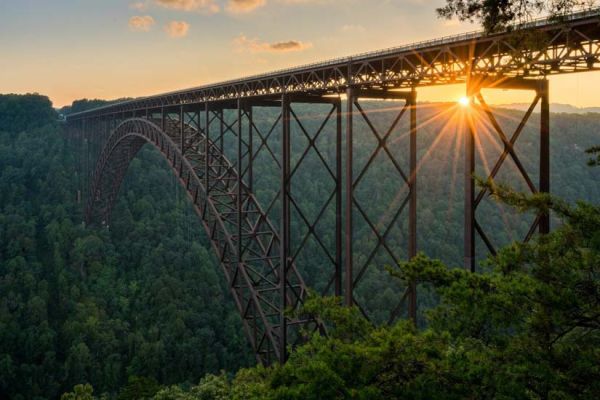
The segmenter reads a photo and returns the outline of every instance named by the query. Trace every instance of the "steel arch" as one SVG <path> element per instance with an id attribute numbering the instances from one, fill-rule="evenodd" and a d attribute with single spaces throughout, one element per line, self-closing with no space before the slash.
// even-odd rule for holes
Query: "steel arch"
<path id="1" fill-rule="evenodd" d="M 85 217 L 87 224 L 109 225 L 111 211 L 129 164 L 145 143 L 149 143 L 163 155 L 189 196 L 218 257 L 242 320 L 248 338 L 258 361 L 267 364 L 285 359 L 282 349 L 289 338 L 281 338 L 281 331 L 297 340 L 301 328 L 322 329 L 320 324 L 311 319 L 299 319 L 285 315 L 276 298 L 284 284 L 288 289 L 287 306 L 296 310 L 306 296 L 306 286 L 293 264 L 290 273 L 283 282 L 274 254 L 279 254 L 279 236 L 246 186 L 232 188 L 231 183 L 237 181 L 237 171 L 219 149 L 218 145 L 206 140 L 204 133 L 186 125 L 186 129 L 194 132 L 195 141 L 186 144 L 185 157 L 177 143 L 180 132 L 177 126 L 168 124 L 162 129 L 148 118 L 131 118 L 120 123 L 107 139 L 97 161 L 86 206 Z M 238 197 L 244 205 L 244 219 L 227 217 L 228 203 L 238 204 Z M 213 179 L 208 197 L 206 189 L 207 176 Z M 238 254 L 240 247 L 244 249 L 245 256 Z M 282 326 L 291 326 L 292 330 L 281 329 Z M 207 167 L 215 164 L 217 169 Z"/>

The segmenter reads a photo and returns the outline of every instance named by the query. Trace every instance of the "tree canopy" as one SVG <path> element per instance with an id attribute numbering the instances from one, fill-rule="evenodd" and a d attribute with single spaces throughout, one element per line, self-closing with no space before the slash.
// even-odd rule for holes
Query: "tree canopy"
<path id="1" fill-rule="evenodd" d="M 330 329 L 326 337 L 315 333 L 307 343 L 294 350 L 286 364 L 265 368 L 261 366 L 241 370 L 232 378 L 224 373 L 204 376 L 198 385 L 188 386 L 175 385 L 161 389 L 151 398 L 156 400 L 253 399 L 507 399 L 597 399 L 600 392 L 600 247 L 600 207 L 584 203 L 573 206 L 547 196 L 525 197 L 497 186 L 493 192 L 504 201 L 522 208 L 548 207 L 559 215 L 563 224 L 552 233 L 527 244 L 514 243 L 489 260 L 490 273 L 474 274 L 459 268 L 452 268 L 422 255 L 390 271 L 396 278 L 434 287 L 440 297 L 440 304 L 428 312 L 429 326 L 419 331 L 410 321 L 402 321 L 390 326 L 373 326 L 364 319 L 358 309 L 339 306 L 339 299 L 312 297 L 302 312 L 320 317 Z"/>
<path id="2" fill-rule="evenodd" d="M 44 126 L 56 120 L 57 116 L 48 97 L 34 93 L 35 94 L 18 95 L 14 94 L 0 95 L 0 131 L 9 132 L 20 132 L 37 128 Z"/>
<path id="3" fill-rule="evenodd" d="M 600 118 L 597 114 L 579 115 L 553 114 L 554 143 L 553 164 L 560 173 L 553 179 L 553 190 L 568 199 L 569 203 L 535 197 L 535 204 L 555 207 L 564 227 L 547 239 L 522 247 L 512 245 L 488 265 L 489 274 L 474 275 L 446 267 L 459 258 L 461 220 L 445 217 L 461 208 L 461 200 L 447 195 L 461 187 L 439 171 L 452 169 L 452 159 L 439 152 L 422 164 L 420 175 L 425 192 L 420 198 L 420 248 L 442 262 L 420 257 L 390 275 L 379 257 L 375 261 L 380 268 L 366 275 L 356 294 L 374 322 L 386 321 L 386 310 L 398 301 L 405 279 L 420 280 L 420 310 L 433 309 L 421 317 L 420 331 L 406 321 L 389 326 L 368 324 L 356 309 L 339 307 L 337 298 L 313 298 L 303 310 L 327 320 L 329 337 L 315 336 L 294 351 L 288 364 L 271 368 L 251 367 L 253 362 L 238 315 L 202 227 L 181 188 L 159 153 L 145 147 L 133 162 L 117 200 L 110 230 L 83 228 L 76 193 L 85 174 L 86 153 L 67 136 L 63 125 L 50 118 L 44 127 L 0 132 L 0 369 L 0 399 L 56 399 L 65 391 L 67 398 L 159 398 L 163 399 L 340 398 L 423 397 L 434 398 L 527 398 L 587 396 L 594 391 L 597 333 L 595 323 L 597 271 L 592 263 L 597 259 L 597 207 L 592 205 L 572 206 L 576 198 L 599 199 L 598 169 L 584 166 L 589 156 L 582 150 L 593 143 Z M 372 212 L 383 216 L 395 194 L 399 177 L 388 174 L 380 166 L 367 184 L 357 187 L 357 197 L 370 200 Z M 320 212 L 317 190 L 327 189 L 318 156 L 297 171 L 295 185 L 313 190 L 298 198 L 298 206 L 312 213 Z M 443 149 L 453 148 L 455 135 L 439 135 L 445 121 L 440 119 L 420 128 L 419 151 L 424 152 L 434 141 Z M 310 287 L 326 284 L 329 273 L 316 246 L 301 261 Z M 276 192 L 280 177 L 257 162 L 258 196 Z M 524 149 L 537 146 L 535 128 L 525 128 L 519 144 Z M 367 135 L 358 135 L 356 157 L 364 159 L 372 146 Z M 511 243 L 501 219 L 488 225 L 496 238 Z M 445 110 L 445 104 L 419 109 L 419 117 L 424 121 Z M 527 212 L 531 199 L 515 195 L 503 199 Z M 373 113 L 373 124 L 384 125 L 391 112 Z M 504 110 L 500 123 L 516 123 L 515 111 Z M 356 252 L 366 254 L 370 240 L 356 240 Z M 389 145 L 406 162 L 397 140 Z M 324 136 L 320 146 L 335 145 L 330 136 Z M 314 118 L 306 123 L 306 129 L 319 128 Z M 329 208 L 324 214 L 334 222 L 335 215 Z M 381 107 L 375 101 L 365 107 Z"/>
<path id="4" fill-rule="evenodd" d="M 596 2 L 592 0 L 477 0 L 446 0 L 446 5 L 437 9 L 437 12 L 440 17 L 450 19 L 455 17 L 462 21 L 468 21 L 480 23 L 486 31 L 491 32 L 503 29 L 512 24 L 526 22 L 531 19 L 540 15 L 546 15 L 557 17 L 567 14 L 579 9 L 592 7 Z"/>

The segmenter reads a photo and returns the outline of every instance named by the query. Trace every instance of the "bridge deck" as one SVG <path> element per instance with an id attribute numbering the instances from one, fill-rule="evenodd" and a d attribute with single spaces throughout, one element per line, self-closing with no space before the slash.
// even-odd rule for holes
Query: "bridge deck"
<path id="1" fill-rule="evenodd" d="M 451 36 L 357 55 L 204 86 L 126 101 L 80 113 L 69 115 L 69 120 L 165 107 L 223 101 L 241 98 L 266 98 L 279 96 L 284 93 L 335 94 L 343 92 L 347 87 L 396 89 L 466 82 L 469 76 L 477 75 L 491 77 L 495 79 L 505 77 L 543 77 L 547 75 L 595 70 L 600 67 L 600 8 L 570 15 L 558 20 L 540 19 L 527 24 L 517 31 L 487 35 L 480 31 Z"/>

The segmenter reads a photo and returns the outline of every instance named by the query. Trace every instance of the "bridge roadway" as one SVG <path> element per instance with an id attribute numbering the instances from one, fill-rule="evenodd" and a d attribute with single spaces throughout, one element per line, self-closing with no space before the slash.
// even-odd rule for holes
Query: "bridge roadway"
<path id="1" fill-rule="evenodd" d="M 295 214 L 308 231 L 297 247 L 302 248 L 310 236 L 326 254 L 331 274 L 325 292 L 331 290 L 348 305 L 356 305 L 367 315 L 354 293 L 366 271 L 374 266 L 377 252 L 383 252 L 396 264 L 417 253 L 417 87 L 466 83 L 466 94 L 473 99 L 472 108 L 485 117 L 503 146 L 502 153 L 487 173 L 492 180 L 510 158 L 532 193 L 550 192 L 549 91 L 547 75 L 597 70 L 600 65 L 600 9 L 568 15 L 559 21 L 538 20 L 516 30 L 489 35 L 470 33 L 184 90 L 117 103 L 67 116 L 69 131 L 96 167 L 82 172 L 89 194 L 86 200 L 86 223 L 109 225 L 111 211 L 129 163 L 145 143 L 153 144 L 166 158 L 191 199 L 218 256 L 258 361 L 266 364 L 287 359 L 288 346 L 303 340 L 302 328 L 326 330 L 317 320 L 288 313 L 301 307 L 308 290 L 297 267 L 299 249 L 294 249 L 291 231 Z M 334 154 L 333 166 L 324 161 L 321 172 L 332 180 L 333 189 L 315 220 L 306 218 L 290 188 L 294 174 L 310 152 L 322 158 L 317 140 L 328 123 L 334 125 Z M 393 218 L 385 230 L 369 219 L 368 205 L 361 204 L 356 195 L 357 187 L 379 154 L 388 159 L 407 193 L 391 210 Z M 495 248 L 476 212 L 487 191 L 477 190 L 473 176 L 476 169 L 475 145 L 477 140 L 476 124 L 469 124 L 464 143 L 464 268 L 476 271 L 476 238 L 493 255 Z M 514 132 L 505 132 L 481 92 L 485 88 L 531 90 L 536 96 Z M 539 104 L 540 108 L 538 183 L 534 183 L 515 151 L 518 138 Z M 280 189 L 271 204 L 257 204 L 254 165 L 260 152 L 273 156 L 280 179 Z M 388 129 L 376 128 L 361 103 L 361 99 L 390 99 L 402 104 Z M 357 123 L 365 123 L 377 144 L 368 162 L 359 169 L 354 162 L 354 131 Z M 402 119 L 408 119 L 408 167 L 402 167 L 387 141 Z M 310 134 L 292 107 L 293 103 L 326 106 L 321 127 Z M 398 305 L 390 306 L 389 322 L 400 316 L 417 317 L 417 296 L 415 283 L 408 283 Z M 354 258 L 355 223 L 357 215 L 363 218 L 373 234 L 373 250 L 366 256 Z M 328 248 L 323 233 L 316 229 L 329 205 L 335 210 L 335 223 L 329 227 L 334 237 L 334 246 Z M 400 215 L 406 216 L 406 250 L 402 254 L 391 241 L 390 230 L 400 223 Z M 252 119 L 256 110 L 262 108 L 274 109 L 279 115 L 267 133 Z M 309 141 L 301 156 L 293 158 L 291 142 L 292 123 Z M 549 215 L 537 215 L 524 239 L 529 240 L 535 232 L 546 233 L 550 230 Z M 268 140 L 270 135 L 279 135 L 279 148 L 273 149 Z M 279 225 L 272 224 L 269 216 L 277 208 Z"/>
<path id="2" fill-rule="evenodd" d="M 441 85 L 465 82 L 473 75 L 499 79 L 505 77 L 543 77 L 548 75 L 595 70 L 599 67 L 600 9 L 565 16 L 563 21 L 555 22 L 542 19 L 528 24 L 527 29 L 519 32 L 535 32 L 537 36 L 521 36 L 508 33 L 486 35 L 479 31 L 401 46 L 387 49 L 224 82 L 127 101 L 68 116 L 71 120 L 80 118 L 125 112 L 129 113 L 152 108 L 184 105 L 251 97 L 266 98 L 287 93 L 333 94 L 342 93 L 349 87 L 389 89 L 410 88 L 421 86 Z"/>

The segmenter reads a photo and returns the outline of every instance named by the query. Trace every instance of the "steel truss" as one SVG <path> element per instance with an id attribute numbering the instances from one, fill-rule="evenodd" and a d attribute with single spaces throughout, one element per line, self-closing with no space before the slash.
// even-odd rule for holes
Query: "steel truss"
<path id="1" fill-rule="evenodd" d="M 600 9 L 566 16 L 561 20 L 540 20 L 516 31 L 487 35 L 481 32 L 459 35 L 300 67 L 271 73 L 128 101 L 68 116 L 69 121 L 84 117 L 140 112 L 147 109 L 245 98 L 262 97 L 295 93 L 342 93 L 349 87 L 371 88 L 406 89 L 418 86 L 466 83 L 470 75 L 484 75 L 494 79 L 509 77 L 542 77 L 550 75 L 596 70 L 600 67 Z"/>
<path id="2" fill-rule="evenodd" d="M 222 266 L 251 345 L 260 363 L 285 362 L 289 348 L 302 341 L 304 333 L 324 329 L 321 323 L 297 314 L 308 292 L 302 274 L 301 260 L 311 242 L 323 253 L 327 280 L 323 292 L 341 296 L 345 304 L 365 309 L 356 298 L 356 290 L 379 251 L 398 264 L 417 253 L 417 120 L 416 87 L 465 82 L 468 96 L 475 99 L 474 108 L 490 125 L 504 147 L 499 158 L 487 174 L 489 179 L 495 179 L 508 158 L 512 160 L 532 193 L 550 192 L 548 75 L 598 69 L 600 62 L 600 16 L 597 11 L 567 17 L 563 22 L 539 22 L 518 33 L 519 39 L 535 37 L 535 45 L 524 47 L 516 43 L 514 34 L 469 35 L 358 56 L 235 81 L 124 102 L 69 116 L 67 121 L 75 140 L 80 140 L 88 156 L 78 158 L 83 169 L 82 186 L 90 188 L 86 201 L 85 221 L 109 226 L 111 211 L 129 163 L 145 143 L 150 143 L 164 155 L 191 199 Z M 356 191 L 378 156 L 387 159 L 407 195 L 391 209 L 392 219 L 384 228 L 370 220 L 366 207 L 357 199 Z M 471 127 L 465 136 L 464 266 L 475 271 L 475 237 L 479 237 L 493 255 L 497 251 L 477 216 L 477 210 L 487 193 L 485 189 L 476 192 L 475 179 L 477 129 Z M 507 136 L 480 91 L 495 88 L 532 90 L 536 97 L 513 133 Z M 538 103 L 540 107 L 540 145 L 539 182 L 535 185 L 515 152 L 517 141 Z M 302 207 L 302 193 L 297 192 L 298 175 L 310 156 L 319 159 L 318 170 L 331 184 L 331 190 L 318 198 L 321 203 L 312 217 Z M 374 126 L 360 99 L 383 99 L 399 101 L 401 106 L 390 126 L 383 129 Z M 257 198 L 257 161 L 263 157 L 271 161 L 278 176 L 278 192 L 261 205 Z M 355 172 L 355 123 L 360 121 L 368 126 L 366 134 L 378 143 L 364 166 Z M 389 145 L 390 135 L 404 119 L 409 119 L 408 167 L 403 167 Z M 412 282 L 390 311 L 389 322 L 397 318 L 406 307 L 406 316 L 417 320 L 417 289 Z M 375 240 L 365 259 L 355 263 L 356 217 L 364 221 Z M 300 104 L 316 104 L 327 109 L 316 129 L 304 122 Z M 406 222 L 406 256 L 390 241 L 390 231 L 403 217 Z M 524 241 L 536 232 L 547 233 L 550 228 L 549 215 L 537 215 Z M 319 227 L 326 223 L 325 213 L 334 208 L 336 221 L 327 228 L 335 238 L 329 242 Z M 333 134 L 333 155 L 326 156 L 318 141 Z M 256 122 L 260 109 L 274 110 L 276 118 L 265 123 Z M 297 146 L 295 139 L 302 138 L 304 145 Z M 347 96 L 344 110 L 341 96 Z M 333 125 L 334 133 L 324 132 Z"/>
<path id="3" fill-rule="evenodd" d="M 549 193 L 550 189 L 549 92 L 549 85 L 547 80 L 534 80 L 519 78 L 510 78 L 499 80 L 491 80 L 485 77 L 472 76 L 467 86 L 467 96 L 478 101 L 472 101 L 475 111 L 485 116 L 503 145 L 503 151 L 489 172 L 487 179 L 493 182 L 508 157 L 512 160 L 531 193 Z M 488 188 L 481 188 L 476 195 L 475 172 L 476 165 L 475 148 L 477 137 L 476 125 L 470 113 L 470 119 L 465 137 L 465 170 L 464 237 L 464 268 L 475 272 L 476 267 L 475 244 L 476 236 L 480 237 L 491 254 L 496 255 L 496 249 L 476 217 L 476 210 L 488 192 Z M 535 92 L 535 97 L 513 133 L 509 136 L 504 132 L 493 111 L 484 99 L 481 89 L 488 89 L 519 90 L 529 90 Z M 537 187 L 533 182 L 524 166 L 515 151 L 517 141 L 535 109 L 540 104 L 540 116 L 539 181 Z M 548 233 L 550 229 L 550 214 L 538 213 L 523 241 L 528 242 L 537 230 L 542 234 Z"/>
<path id="4" fill-rule="evenodd" d="M 307 287 L 297 267 L 298 258 L 310 237 L 323 251 L 330 276 L 324 290 L 343 297 L 345 305 L 356 305 L 367 314 L 355 295 L 358 285 L 380 250 L 398 264 L 417 253 L 417 114 L 416 91 L 392 91 L 351 88 L 346 93 L 345 112 L 340 97 L 292 94 L 258 101 L 245 99 L 223 102 L 154 109 L 120 114 L 115 118 L 104 116 L 79 120 L 73 127 L 98 142 L 92 147 L 100 150 L 94 173 L 89 179 L 91 189 L 87 201 L 85 217 L 88 223 L 110 224 L 111 211 L 129 163 L 145 143 L 151 143 L 163 154 L 189 195 L 219 258 L 257 359 L 266 364 L 285 361 L 289 348 L 301 342 L 306 331 L 326 330 L 320 323 L 291 312 L 299 310 L 307 294 Z M 478 100 L 475 108 L 488 119 L 505 148 L 487 177 L 494 180 L 507 158 L 511 157 L 532 193 L 549 192 L 549 128 L 548 85 L 546 81 L 515 78 L 499 80 L 473 76 L 468 85 L 468 95 Z M 407 194 L 392 210 L 392 220 L 384 227 L 379 227 L 370 219 L 364 205 L 357 199 L 355 191 L 378 156 L 388 159 Z M 470 130 L 466 136 L 465 172 L 465 268 L 475 270 L 475 238 L 478 234 L 492 254 L 496 251 L 476 217 L 476 209 L 486 194 L 485 189 L 475 194 L 475 130 Z M 481 93 L 483 88 L 526 89 L 536 91 L 535 99 L 512 135 L 506 135 Z M 298 171 L 311 153 L 319 157 L 322 173 L 332 181 L 332 191 L 322 198 L 323 203 L 313 220 L 306 215 L 292 186 Z M 537 103 L 541 103 L 540 183 L 535 187 L 513 149 Z M 255 196 L 254 164 L 261 153 L 272 160 L 280 175 L 279 191 L 263 210 Z M 402 102 L 389 127 L 377 128 L 361 104 L 361 99 L 384 99 Z M 365 123 L 376 144 L 365 165 L 355 171 L 353 131 L 358 121 Z M 388 146 L 390 136 L 404 118 L 409 120 L 408 170 L 402 166 Z M 357 265 L 354 260 L 355 216 L 363 219 L 376 239 L 366 258 Z M 394 321 L 406 308 L 406 315 L 416 321 L 417 299 L 416 286 L 410 283 L 396 305 L 390 308 L 389 322 Z M 311 131 L 303 122 L 295 104 L 318 104 L 328 107 L 316 129 Z M 402 214 L 407 221 L 407 239 L 406 258 L 388 241 L 391 228 L 399 223 Z M 335 208 L 334 246 L 329 248 L 315 226 L 321 223 L 329 206 Z M 328 123 L 334 124 L 335 155 L 328 161 L 317 143 Z M 549 231 L 549 216 L 538 215 L 524 240 L 529 240 L 537 228 L 541 234 Z M 259 107 L 277 111 L 277 117 L 266 126 L 257 123 L 254 114 Z M 306 228 L 303 234 L 292 240 L 294 222 Z M 292 132 L 306 139 L 303 146 L 292 146 Z M 274 147 L 269 138 L 279 135 L 279 148 Z M 278 225 L 271 223 L 275 210 L 280 210 L 275 215 Z M 294 221 L 292 209 L 300 220 Z"/>
<path id="5" fill-rule="evenodd" d="M 336 245 L 334 267 L 332 272 L 338 296 L 341 285 L 341 155 L 341 103 L 339 99 L 295 98 L 284 96 L 280 101 L 251 104 L 241 100 L 235 104 L 205 105 L 204 110 L 187 111 L 182 108 L 177 113 L 162 108 L 158 116 L 151 109 L 141 118 L 133 116 L 120 122 L 104 144 L 104 148 L 98 159 L 86 208 L 86 222 L 109 225 L 111 211 L 128 165 L 145 143 L 151 143 L 164 155 L 186 190 L 202 220 L 225 272 L 252 345 L 259 360 L 265 364 L 285 360 L 288 347 L 302 340 L 301 328 L 310 330 L 323 329 L 317 322 L 289 314 L 288 310 L 297 310 L 306 295 L 306 285 L 296 270 L 295 260 L 302 246 L 290 252 L 290 205 L 296 208 L 309 228 L 309 234 L 319 239 L 314 230 L 315 221 L 309 222 L 300 210 L 289 187 L 295 172 L 306 155 L 308 148 L 291 169 L 289 132 L 293 120 L 304 129 L 291 104 L 297 102 L 315 102 L 333 105 L 326 121 L 335 113 L 337 124 L 337 173 L 330 171 L 336 179 L 335 196 L 337 206 Z M 274 227 L 267 215 L 258 204 L 252 191 L 252 162 L 260 148 L 253 150 L 251 138 L 253 134 L 262 135 L 252 120 L 252 109 L 260 106 L 279 107 L 283 116 L 276 121 L 282 126 L 281 171 L 281 189 L 278 197 L 282 204 L 280 231 Z M 237 152 L 234 164 L 225 156 L 223 149 L 228 136 L 237 142 Z M 234 110 L 238 117 L 232 122 L 225 118 L 227 110 Z M 303 131 L 310 138 L 308 147 L 318 151 L 313 143 L 321 130 L 313 136 Z M 279 231 L 285 244 L 281 245 Z"/>
<path id="6" fill-rule="evenodd" d="M 318 322 L 297 314 L 307 294 L 307 287 L 297 267 L 299 257 L 310 237 L 322 249 L 330 272 L 325 292 L 333 288 L 333 295 L 342 296 L 346 305 L 362 306 L 356 299 L 356 290 L 378 251 L 388 254 L 396 265 L 417 253 L 417 115 L 416 90 L 400 91 L 348 88 L 344 111 L 340 97 L 291 94 L 259 100 L 240 99 L 232 101 L 153 109 L 120 114 L 115 118 L 103 116 L 80 120 L 71 126 L 99 142 L 93 147 L 102 149 L 92 176 L 85 217 L 88 223 L 109 224 L 111 211 L 129 163 L 145 143 L 151 143 L 163 154 L 189 195 L 210 239 L 224 271 L 251 345 L 259 361 L 266 364 L 285 361 L 289 348 L 302 341 L 306 332 L 326 329 Z M 489 121 L 505 147 L 487 178 L 494 179 L 508 157 L 513 160 L 532 192 L 549 192 L 549 128 L 548 85 L 546 81 L 515 78 L 499 80 L 473 76 L 468 85 L 468 95 L 478 100 L 476 107 Z M 364 205 L 357 199 L 355 191 L 378 156 L 388 159 L 407 193 L 397 206 L 389 207 L 393 216 L 386 227 L 379 227 L 370 219 Z M 475 236 L 479 235 L 493 254 L 495 249 L 476 217 L 476 210 L 486 193 L 483 189 L 475 197 L 475 131 L 471 129 L 466 136 L 465 175 L 465 268 L 475 270 Z M 481 93 L 483 88 L 526 89 L 536 91 L 535 99 L 513 134 L 507 137 Z M 333 182 L 331 192 L 321 198 L 323 203 L 313 220 L 306 215 L 299 201 L 302 195 L 292 190 L 294 178 L 310 153 L 320 159 L 321 172 Z M 535 187 L 513 149 L 518 138 L 538 102 L 541 103 L 540 183 Z M 271 159 L 280 176 L 279 189 L 265 209 L 260 206 L 255 194 L 254 165 L 260 154 Z M 361 99 L 384 99 L 401 102 L 391 124 L 383 129 L 376 127 L 361 104 Z M 354 131 L 357 121 L 363 122 L 376 143 L 365 164 L 355 174 Z M 354 260 L 355 216 L 362 218 L 376 239 L 366 258 L 357 265 Z M 405 118 L 409 125 L 408 168 L 402 166 L 388 145 L 392 133 Z M 417 313 L 417 293 L 415 284 L 409 284 L 397 305 L 391 307 L 389 321 L 394 321 L 406 308 L 406 315 L 416 321 Z M 307 128 L 296 104 L 317 104 L 328 107 L 316 129 Z M 390 229 L 398 224 L 402 215 L 406 218 L 407 257 L 402 256 L 396 246 L 388 242 Z M 334 246 L 329 248 L 316 226 L 321 223 L 329 206 L 335 208 Z M 327 160 L 318 144 L 328 123 L 334 126 L 334 157 Z M 549 216 L 538 215 L 525 239 L 529 240 L 536 229 L 543 234 L 549 231 Z M 266 126 L 256 122 L 255 113 L 260 108 L 275 110 L 277 117 Z M 305 227 L 304 233 L 293 240 L 293 223 Z M 303 146 L 292 146 L 292 133 L 305 139 Z M 278 149 L 269 139 L 279 137 Z M 299 220 L 294 222 L 292 210 Z"/>
<path id="7" fill-rule="evenodd" d="M 408 243 L 407 254 L 409 259 L 415 256 L 417 251 L 416 235 L 417 231 L 417 193 L 416 188 L 417 178 L 416 174 L 417 160 L 417 114 L 416 91 L 398 92 L 371 90 L 364 90 L 349 88 L 347 92 L 346 135 L 346 163 L 345 167 L 346 191 L 346 208 L 345 212 L 346 228 L 345 255 L 345 305 L 357 305 L 367 317 L 367 313 L 355 299 L 354 292 L 378 251 L 383 248 L 397 266 L 402 259 L 397 250 L 387 242 L 390 231 L 397 223 L 404 210 L 408 205 Z M 382 152 L 391 162 L 399 180 L 408 188 L 408 194 L 393 211 L 393 217 L 383 231 L 371 220 L 355 195 L 355 191 L 367 172 L 373 165 L 374 160 Z M 360 104 L 361 99 L 388 99 L 404 101 L 404 105 L 397 114 L 385 132 L 378 131 Z M 355 116 L 364 121 L 377 142 L 375 149 L 370 155 L 367 162 L 355 177 L 354 172 L 354 120 Z M 354 210 L 358 211 L 377 239 L 366 260 L 362 265 L 354 265 Z M 388 140 L 403 117 L 408 113 L 410 134 L 409 149 L 409 171 L 403 170 L 395 155 L 388 148 Z M 408 301 L 408 316 L 416 322 L 417 302 L 416 285 L 412 282 L 407 288 L 399 303 L 391 311 L 389 318 L 391 324 L 398 316 L 404 303 Z"/>

